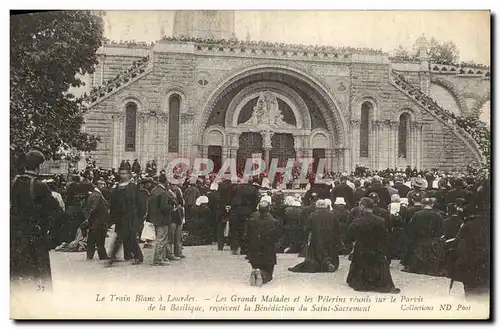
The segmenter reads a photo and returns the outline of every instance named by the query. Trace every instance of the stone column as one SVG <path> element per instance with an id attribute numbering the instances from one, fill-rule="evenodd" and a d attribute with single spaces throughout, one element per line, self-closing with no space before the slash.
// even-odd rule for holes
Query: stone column
<path id="1" fill-rule="evenodd" d="M 372 124 L 372 129 L 373 145 L 371 158 L 372 168 L 376 170 L 379 169 L 380 147 L 380 130 L 382 126 L 382 122 L 380 121 L 373 121 Z"/>
<path id="2" fill-rule="evenodd" d="M 113 113 L 112 116 L 112 155 L 111 164 L 112 168 L 118 168 L 119 164 L 118 155 L 118 145 L 119 123 L 120 117 L 119 113 Z"/>
<path id="3" fill-rule="evenodd" d="M 303 155 L 303 139 L 306 137 L 299 135 L 294 135 L 293 138 L 294 138 L 294 142 L 295 158 L 301 158 Z"/>
<path id="4" fill-rule="evenodd" d="M 231 149 L 230 147 L 230 153 L 229 151 L 230 158 L 236 159 L 237 158 L 237 154 L 238 148 L 236 148 L 232 147 Z"/>
<path id="5" fill-rule="evenodd" d="M 179 138 L 180 145 L 179 146 L 179 152 L 183 157 L 187 157 L 192 160 L 194 155 L 193 150 L 190 144 L 190 140 L 193 140 L 192 135 L 193 135 L 194 113 L 192 112 L 186 112 L 180 114 Z M 202 133 L 204 132 L 196 132 L 196 134 Z"/>
<path id="6" fill-rule="evenodd" d="M 118 136 L 117 141 L 118 139 L 117 145 L 117 149 L 118 165 L 122 162 L 120 161 L 125 160 L 124 158 L 125 144 L 125 121 L 124 123 L 125 118 L 125 114 L 121 112 L 118 115 Z"/>
<path id="7" fill-rule="evenodd" d="M 360 120 L 351 120 L 351 156 L 352 160 L 351 167 L 355 167 L 359 162 L 359 155 L 360 149 L 359 150 L 360 143 L 359 145 L 360 124 Z"/>
<path id="8" fill-rule="evenodd" d="M 336 162 L 336 164 L 334 168 L 331 169 L 333 169 L 337 172 L 343 172 L 344 170 L 344 153 L 345 149 L 341 146 L 335 149 L 334 149 L 332 153 L 335 154 Z"/>
<path id="9" fill-rule="evenodd" d="M 145 127 L 144 121 L 145 119 L 145 113 L 143 112 L 138 112 L 137 123 L 138 128 L 137 129 L 136 138 L 137 142 L 136 149 L 137 156 L 135 157 L 138 159 L 140 166 L 141 164 L 141 169 L 145 168 L 145 164 L 142 159 L 144 144 L 143 131 L 144 133 Z"/>
<path id="10" fill-rule="evenodd" d="M 407 151 L 408 161 L 412 169 L 416 166 L 416 150 L 417 146 L 416 137 L 416 123 L 411 121 L 410 126 L 410 131 L 408 135 L 409 141 L 409 148 Z"/>
<path id="11" fill-rule="evenodd" d="M 240 134 L 238 133 L 231 133 L 228 137 L 227 146 L 223 148 L 223 163 L 228 159 L 232 159 L 237 160 L 237 152 L 239 148 L 239 140 Z"/>
<path id="12" fill-rule="evenodd" d="M 163 149 L 165 161 L 165 164 L 168 164 L 169 158 L 168 148 L 169 142 L 169 117 L 167 113 L 164 113 L 164 128 L 163 128 L 165 133 L 164 134 L 165 137 L 163 141 L 164 142 Z"/>
<path id="13" fill-rule="evenodd" d="M 160 144 L 160 138 L 159 131 L 160 119 L 159 115 L 155 112 L 154 121 L 155 122 L 154 129 L 154 156 L 155 161 L 157 164 L 158 172 L 160 169 L 160 163 L 159 158 L 160 154 L 159 150 Z"/>
<path id="14" fill-rule="evenodd" d="M 350 150 L 349 148 L 345 148 L 344 150 L 343 157 L 343 166 L 342 171 L 346 171 L 351 172 L 349 171 L 354 171 L 354 169 L 351 164 L 350 162 L 351 158 Z"/>
<path id="15" fill-rule="evenodd" d="M 391 168 L 397 167 L 398 165 L 398 130 L 399 122 L 397 121 L 389 121 L 389 125 L 390 129 L 389 128 L 390 138 L 390 150 L 391 158 L 390 165 L 391 163 Z"/>
<path id="16" fill-rule="evenodd" d="M 200 156 L 204 158 L 207 158 L 208 156 L 208 150 L 209 146 L 204 144 L 200 146 L 200 150 L 201 152 Z"/>
<path id="17" fill-rule="evenodd" d="M 422 135 L 423 123 L 417 122 L 415 123 L 416 135 L 416 144 L 417 142 L 416 149 L 416 164 L 418 170 L 422 169 L 422 156 L 423 140 Z"/>
<path id="18" fill-rule="evenodd" d="M 261 131 L 263 145 L 262 146 L 264 154 L 264 159 L 266 166 L 266 170 L 269 168 L 270 164 L 270 150 L 272 147 L 272 138 L 274 134 L 274 132 L 267 130 L 265 131 Z"/>
<path id="19" fill-rule="evenodd" d="M 166 113 L 162 112 L 161 112 L 159 116 L 158 131 L 159 129 L 159 141 L 158 150 L 160 159 L 162 160 L 161 163 L 162 168 L 165 168 L 167 166 L 168 144 L 168 117 Z M 158 162 L 158 166 L 160 165 Z"/>
<path id="20" fill-rule="evenodd" d="M 154 128 L 153 130 L 154 124 L 154 119 L 153 115 L 155 115 L 151 112 L 147 112 L 147 116 L 145 118 L 145 144 L 143 157 L 145 158 L 145 163 L 148 161 L 153 160 L 151 156 L 154 151 L 153 150 L 154 134 L 153 136 Z"/>

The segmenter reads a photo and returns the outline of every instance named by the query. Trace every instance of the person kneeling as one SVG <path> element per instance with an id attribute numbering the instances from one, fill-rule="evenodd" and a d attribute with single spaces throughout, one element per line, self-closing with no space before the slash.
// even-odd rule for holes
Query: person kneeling
<path id="1" fill-rule="evenodd" d="M 330 211 L 326 200 L 317 200 L 315 206 L 316 209 L 307 217 L 309 236 L 305 261 L 288 270 L 294 272 L 312 273 L 321 272 L 336 272 L 339 266 L 339 252 L 341 243 L 340 238 L 340 228 L 338 216 Z"/>
<path id="2" fill-rule="evenodd" d="M 276 260 L 276 252 L 275 245 L 278 237 L 277 235 L 278 221 L 269 213 L 270 209 L 270 203 L 266 201 L 262 201 L 259 205 L 259 212 L 250 217 L 247 224 L 248 248 L 248 259 L 252 267 L 250 282 L 251 286 L 260 286 L 271 281 Z"/>
<path id="3" fill-rule="evenodd" d="M 353 221 L 349 226 L 346 241 L 349 243 L 354 243 L 354 248 L 352 253 L 349 257 L 351 262 L 347 279 L 347 284 L 356 291 L 371 291 L 387 293 L 399 293 L 400 289 L 395 287 L 391 276 L 387 254 L 388 234 L 386 225 L 384 219 L 373 214 L 374 203 L 372 198 L 362 197 L 359 204 L 361 216 Z"/>

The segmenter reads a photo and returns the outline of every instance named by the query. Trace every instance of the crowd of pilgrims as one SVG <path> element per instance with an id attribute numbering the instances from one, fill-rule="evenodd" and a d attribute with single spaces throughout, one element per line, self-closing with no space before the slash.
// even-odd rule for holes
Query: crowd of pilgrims
<path id="1" fill-rule="evenodd" d="M 104 170 L 92 164 L 80 173 L 71 175 L 69 183 L 58 175 L 42 181 L 38 173 L 44 158 L 40 151 L 30 151 L 27 156 L 25 173 L 17 176 L 11 184 L 11 273 L 18 277 L 50 277 L 49 249 L 60 251 L 86 251 L 87 260 L 93 259 L 95 252 L 109 266 L 118 261 L 117 252 L 123 244 L 124 260 L 136 265 L 143 263 L 144 257 L 139 243 L 144 242 L 143 248 L 154 248 L 152 265 L 169 265 L 171 261 L 185 258 L 182 246 L 216 244 L 220 251 L 228 244 L 233 254 L 245 254 L 252 267 L 250 281 L 252 285 L 261 285 L 272 280 L 277 253 L 296 253 L 305 260 L 288 270 L 295 272 L 336 272 L 339 267 L 339 256 L 344 255 L 351 261 L 346 283 L 356 291 L 400 292 L 393 282 L 389 268 L 391 262 L 398 261 L 404 266 L 403 271 L 434 276 L 448 276 L 453 280 L 463 282 L 466 295 L 489 292 L 490 181 L 469 170 L 468 175 L 438 173 L 434 171 L 419 171 L 415 169 L 374 171 L 357 165 L 355 172 L 328 175 L 332 180 L 318 179 L 311 175 L 304 194 L 285 195 L 284 191 L 271 189 L 266 175 L 251 177 L 249 181 L 235 184 L 228 179 L 215 180 L 213 176 L 199 177 L 194 180 L 187 176 L 184 184 L 170 184 L 164 171 L 157 172 L 156 164 L 150 161 L 143 172 L 137 162 L 122 161 L 119 170 Z M 116 235 L 109 251 L 103 246 L 111 231 L 113 227 Z"/>

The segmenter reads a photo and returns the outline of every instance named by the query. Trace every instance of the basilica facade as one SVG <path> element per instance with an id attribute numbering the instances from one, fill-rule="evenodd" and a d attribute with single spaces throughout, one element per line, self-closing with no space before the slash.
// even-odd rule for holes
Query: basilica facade
<path id="1" fill-rule="evenodd" d="M 237 159 L 238 163 L 257 154 L 267 160 L 303 157 L 326 160 L 327 167 L 334 171 L 352 171 L 357 164 L 375 169 L 415 167 L 454 170 L 463 169 L 469 163 L 481 161 L 481 154 L 474 138 L 454 123 L 450 113 L 462 116 L 478 116 L 489 103 L 490 87 L 489 69 L 482 69 L 430 63 L 423 49 L 420 58 L 411 60 L 395 60 L 383 51 L 345 47 L 307 46 L 236 40 L 233 32 L 234 18 L 230 12 L 199 12 L 177 14 L 174 26 L 174 37 L 165 37 L 152 45 L 133 43 L 104 45 L 98 52 L 99 62 L 89 84 L 88 108 L 84 128 L 87 132 L 100 136 L 101 141 L 91 157 L 102 167 L 118 167 L 121 160 L 136 159 L 143 165 L 153 158 L 161 168 L 174 158 L 210 157 L 217 167 L 228 157 Z"/>

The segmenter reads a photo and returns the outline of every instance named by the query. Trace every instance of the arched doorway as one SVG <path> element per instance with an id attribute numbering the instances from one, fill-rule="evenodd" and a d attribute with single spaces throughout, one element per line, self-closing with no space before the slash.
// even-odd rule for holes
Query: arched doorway
<path id="1" fill-rule="evenodd" d="M 263 154 L 262 143 L 262 137 L 260 133 L 252 132 L 243 132 L 239 137 L 239 147 L 237 151 L 237 156 L 236 160 L 237 166 L 237 170 L 238 174 L 242 174 L 245 168 L 246 163 L 247 159 L 252 158 L 259 156 L 261 159 Z"/>
<path id="2" fill-rule="evenodd" d="M 276 95 L 279 108 L 283 116 L 282 121 L 294 127 L 274 130 L 270 140 L 269 157 L 273 158 L 296 157 L 303 157 L 312 158 L 313 152 L 310 137 L 312 129 L 320 129 L 324 131 L 329 146 L 324 151 L 324 156 L 327 160 L 327 167 L 345 171 L 350 165 L 349 152 L 350 142 L 346 138 L 347 126 L 337 102 L 333 98 L 329 91 L 308 75 L 294 68 L 272 67 L 259 67 L 247 69 L 226 79 L 219 89 L 213 91 L 207 101 L 202 115 L 198 118 L 200 129 L 205 129 L 212 126 L 222 126 L 227 137 L 223 150 L 223 157 L 234 157 L 252 153 L 239 149 L 248 147 L 249 142 L 256 143 L 261 139 L 242 133 L 263 133 L 256 127 L 244 127 L 240 125 L 250 118 L 254 107 L 259 97 L 263 92 L 270 91 Z M 250 149 L 264 153 L 266 149 L 258 150 L 253 143 Z"/>

